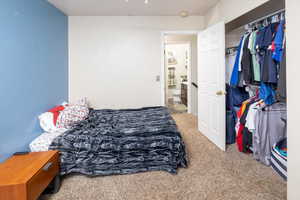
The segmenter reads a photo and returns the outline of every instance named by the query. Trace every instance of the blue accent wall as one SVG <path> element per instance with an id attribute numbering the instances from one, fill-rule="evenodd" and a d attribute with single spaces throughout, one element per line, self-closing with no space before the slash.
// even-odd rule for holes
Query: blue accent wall
<path id="1" fill-rule="evenodd" d="M 0 162 L 4 160 L 17 151 L 29 150 L 29 143 L 42 133 L 37 116 L 58 104 L 68 100 L 68 17 L 45 0 L 6 0 L 1 2 L 0 11 Z"/>

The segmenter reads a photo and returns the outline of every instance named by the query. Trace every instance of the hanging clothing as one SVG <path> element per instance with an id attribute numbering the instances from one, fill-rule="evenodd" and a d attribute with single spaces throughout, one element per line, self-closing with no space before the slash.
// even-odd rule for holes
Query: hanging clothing
<path id="1" fill-rule="evenodd" d="M 272 58 L 273 52 L 269 49 L 265 51 L 265 53 L 263 61 L 264 61 L 261 70 L 261 81 L 267 83 L 272 83 L 276 84 L 278 81 L 278 63 Z"/>
<path id="2" fill-rule="evenodd" d="M 243 74 L 243 79 L 246 85 L 247 84 L 251 84 L 253 79 L 253 74 L 252 67 L 253 69 L 252 62 L 252 55 L 248 47 L 250 39 L 251 34 L 248 34 L 244 37 L 246 37 L 244 41 L 243 49 L 243 53 L 241 63 L 241 67 Z"/>
<path id="3" fill-rule="evenodd" d="M 234 144 L 236 140 L 235 123 L 235 117 L 233 111 L 229 110 L 231 111 L 226 111 L 226 144 Z"/>
<path id="4" fill-rule="evenodd" d="M 258 91 L 259 91 L 257 86 L 252 85 L 248 85 L 245 87 L 245 91 L 249 94 L 249 97 L 253 97 L 258 96 Z"/>
<path id="5" fill-rule="evenodd" d="M 240 41 L 238 48 L 236 57 L 235 62 L 232 73 L 230 83 L 231 86 L 237 86 L 239 82 L 239 69 L 240 57 L 242 45 L 243 40 L 244 36 L 243 36 Z"/>
<path id="6" fill-rule="evenodd" d="M 277 73 L 278 75 L 278 64 L 273 58 L 272 43 L 276 34 L 277 26 L 278 28 L 278 23 L 274 23 L 267 26 L 264 31 L 264 34 L 259 45 L 260 58 L 261 74 L 261 81 L 267 83 L 274 83 L 276 84 L 278 80 Z"/>
<path id="7" fill-rule="evenodd" d="M 255 117 L 257 112 L 260 107 L 264 105 L 262 101 L 258 101 L 260 102 L 256 102 L 251 105 L 249 109 L 248 114 L 246 118 L 246 122 L 245 127 L 247 127 L 250 132 L 254 133 L 255 131 L 255 123 L 256 125 Z"/>
<path id="8" fill-rule="evenodd" d="M 277 93 L 277 100 L 282 102 L 286 102 L 287 95 L 286 78 L 286 48 L 284 48 L 283 53 L 283 59 L 280 65 L 279 74 L 279 78 L 278 85 L 276 93 Z"/>
<path id="9" fill-rule="evenodd" d="M 244 144 L 243 140 L 244 140 L 243 134 L 245 126 L 245 117 L 246 117 L 249 110 L 249 104 L 251 103 L 250 100 L 244 101 L 237 115 L 238 117 L 238 122 L 236 128 L 237 136 L 236 140 L 238 149 L 240 152 L 244 152 Z"/>
<path id="10" fill-rule="evenodd" d="M 275 101 L 275 95 L 276 95 L 275 91 L 272 86 L 271 84 L 261 83 L 259 94 L 259 98 L 263 100 L 264 100 L 264 102 L 268 105 L 272 105 Z"/>
<path id="11" fill-rule="evenodd" d="M 244 81 L 244 73 L 245 72 L 241 71 L 239 73 L 239 78 L 238 87 L 244 87 L 245 86 Z"/>
<path id="12" fill-rule="evenodd" d="M 244 127 L 243 132 L 243 152 L 246 153 L 252 153 L 252 136 L 253 138 L 252 134 L 247 127 Z"/>
<path id="13" fill-rule="evenodd" d="M 255 133 L 253 133 L 253 154 L 254 158 L 268 166 L 270 165 L 271 153 L 272 146 L 279 141 L 286 137 L 286 123 L 281 119 L 286 119 L 286 104 L 277 103 L 262 109 L 258 110 L 256 116 L 256 124 Z"/>
<path id="14" fill-rule="evenodd" d="M 248 39 L 249 34 L 247 32 L 247 35 L 246 33 L 242 39 L 241 50 L 239 57 L 239 61 L 238 66 L 239 71 L 242 71 L 242 61 L 244 50 L 244 46 L 247 46 L 248 44 L 249 43 L 245 44 L 246 39 L 247 41 Z"/>
<path id="15" fill-rule="evenodd" d="M 274 41 L 275 49 L 272 57 L 275 61 L 280 62 L 282 61 L 283 54 L 284 40 L 284 32 L 285 20 L 282 20 L 279 25 L 277 31 Z"/>
<path id="16" fill-rule="evenodd" d="M 272 44 L 273 38 L 273 33 L 275 25 L 273 24 L 269 24 L 271 25 L 268 25 L 265 29 L 264 35 L 262 40 L 261 47 L 261 48 L 265 50 L 269 48 L 269 46 L 273 45 Z"/>
<path id="17" fill-rule="evenodd" d="M 259 31 L 258 29 L 256 41 L 255 43 L 255 47 L 258 52 L 260 52 L 261 49 L 263 49 L 263 43 L 264 37 L 266 30 L 266 28 L 265 27 L 261 28 Z"/>
<path id="18" fill-rule="evenodd" d="M 251 38 L 249 42 L 249 46 L 248 47 L 251 53 L 252 59 L 252 64 L 253 76 L 253 80 L 257 82 L 261 81 L 260 80 L 260 67 L 259 63 L 255 46 L 256 42 L 257 34 L 258 31 L 254 31 L 251 35 Z"/>
<path id="19" fill-rule="evenodd" d="M 242 105 L 237 113 L 237 123 L 235 129 L 237 134 L 236 139 L 237 146 L 239 151 L 242 152 L 243 150 L 243 138 L 242 134 L 244 127 L 244 125 L 240 123 L 240 119 L 242 116 L 245 110 L 246 106 L 248 102 L 246 100 Z"/>
<path id="20" fill-rule="evenodd" d="M 232 73 L 235 60 L 237 53 L 238 52 L 234 52 L 234 53 L 227 55 L 226 56 L 226 77 L 225 81 L 226 83 L 230 83 L 230 78 Z"/>
<path id="21" fill-rule="evenodd" d="M 251 102 L 247 103 L 245 110 L 243 114 L 240 119 L 240 123 L 243 125 L 243 129 L 240 134 L 242 135 L 242 143 L 240 149 L 242 149 L 242 152 L 246 153 L 250 153 L 252 152 L 250 148 L 252 147 L 252 134 L 245 125 L 246 125 L 246 119 L 248 115 L 249 109 L 254 102 Z"/>
<path id="22" fill-rule="evenodd" d="M 245 91 L 245 88 L 237 87 L 233 87 L 226 84 L 226 89 L 227 93 L 226 98 L 226 106 L 227 110 L 234 110 L 234 107 L 240 107 L 244 101 L 248 99 L 249 98 L 249 94 Z"/>

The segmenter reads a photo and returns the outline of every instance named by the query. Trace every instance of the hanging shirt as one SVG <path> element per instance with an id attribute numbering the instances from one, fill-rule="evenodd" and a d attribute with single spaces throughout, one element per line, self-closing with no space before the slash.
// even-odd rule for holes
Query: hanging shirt
<path id="1" fill-rule="evenodd" d="M 249 37 L 248 49 L 251 51 L 253 45 L 254 35 L 254 33 L 257 31 L 255 31 L 251 33 Z"/>
<path id="2" fill-rule="evenodd" d="M 248 47 L 250 39 L 251 34 L 247 34 L 245 40 L 244 39 L 243 53 L 241 63 L 243 74 L 243 79 L 246 85 L 247 84 L 251 84 L 253 79 L 252 62 L 252 56 L 250 51 Z"/>
<path id="3" fill-rule="evenodd" d="M 273 38 L 273 24 L 271 24 L 267 26 L 264 33 L 263 39 L 261 44 L 261 48 L 266 49 L 268 49 L 271 44 L 272 44 Z"/>
<path id="4" fill-rule="evenodd" d="M 251 47 L 253 43 L 253 33 L 255 32 L 252 32 L 249 37 L 248 49 L 251 50 Z"/>
<path id="5" fill-rule="evenodd" d="M 258 59 L 256 52 L 255 43 L 256 45 L 257 32 L 259 31 L 254 31 L 251 35 L 251 40 L 249 42 L 249 49 L 252 55 L 252 61 L 253 73 L 253 77 L 254 81 L 259 82 L 260 82 L 260 67 Z"/>
<path id="6" fill-rule="evenodd" d="M 267 28 L 263 28 L 261 29 L 257 32 L 257 36 L 255 44 L 255 49 L 256 47 L 257 51 L 260 51 L 262 49 L 262 45 L 266 29 Z"/>
<path id="7" fill-rule="evenodd" d="M 242 115 L 245 110 L 247 103 L 247 101 L 244 101 L 242 105 L 237 112 L 237 120 L 238 118 L 237 123 L 235 129 L 236 129 L 236 133 L 238 133 L 240 128 L 240 124 L 241 125 L 239 121 Z"/>
<path id="8" fill-rule="evenodd" d="M 250 132 L 254 133 L 255 131 L 255 116 L 259 108 L 261 103 L 263 102 L 260 101 L 258 102 L 256 102 L 251 105 L 249 109 L 248 114 L 246 118 L 246 122 L 245 127 L 247 127 Z"/>
<path id="9" fill-rule="evenodd" d="M 242 103 L 249 98 L 249 94 L 245 91 L 245 88 L 237 87 L 233 87 L 226 84 L 226 93 L 227 91 L 226 98 L 226 109 L 229 110 L 234 111 L 236 107 L 240 108 L 239 107 L 243 104 Z M 237 116 L 236 112 L 234 112 L 234 116 L 237 117 Z"/>
<path id="10" fill-rule="evenodd" d="M 286 137 L 286 123 L 282 119 L 286 118 L 286 105 L 281 103 L 277 103 L 270 106 L 268 106 L 263 109 L 258 109 L 256 116 L 256 125 L 253 143 L 253 154 L 254 158 L 266 165 L 270 165 L 271 153 L 272 146 L 281 140 Z"/>
<path id="11" fill-rule="evenodd" d="M 263 39 L 261 43 L 260 50 L 261 56 L 261 60 L 260 65 L 261 63 L 261 81 L 267 83 L 274 83 L 276 84 L 278 80 L 278 63 L 273 60 L 272 56 L 273 54 L 272 49 L 272 42 L 274 38 L 278 24 L 279 23 L 275 23 L 268 25 L 265 29 L 265 31 Z"/>
<path id="12" fill-rule="evenodd" d="M 245 128 L 243 123 L 241 123 L 241 119 L 243 116 L 246 110 L 247 106 L 249 103 L 248 99 L 247 101 L 243 102 L 243 103 L 240 109 L 237 114 L 238 118 L 238 123 L 236 125 L 236 131 L 237 135 L 236 139 L 238 150 L 241 152 L 243 152 L 243 132 L 244 128 Z"/>
<path id="13" fill-rule="evenodd" d="M 243 40 L 244 37 L 242 37 L 240 41 L 240 44 L 239 44 L 236 57 L 235 62 L 232 73 L 230 83 L 231 86 L 235 86 L 236 87 L 238 85 L 239 81 L 239 65 L 240 59 L 239 61 L 241 50 L 241 48 Z"/>
<path id="14" fill-rule="evenodd" d="M 260 99 L 264 100 L 264 102 L 268 105 L 272 105 L 275 101 L 275 91 L 272 87 L 272 85 L 263 83 L 261 83 L 259 94 Z"/>
<path id="15" fill-rule="evenodd" d="M 283 56 L 281 64 L 280 62 L 279 76 L 278 85 L 276 93 L 277 93 L 277 100 L 282 102 L 286 102 L 287 95 L 286 78 L 286 49 L 285 47 L 283 51 Z"/>
<path id="16" fill-rule="evenodd" d="M 234 54 L 230 54 L 226 56 L 226 83 L 229 83 L 230 82 L 230 78 L 233 70 L 235 60 L 237 53 L 237 52 L 232 53 Z"/>
<path id="17" fill-rule="evenodd" d="M 238 65 L 239 65 L 238 67 L 239 71 L 242 71 L 242 60 L 244 51 L 242 50 L 244 50 L 244 46 L 249 44 L 248 43 L 248 41 L 246 45 L 245 42 L 245 41 L 249 39 L 249 34 L 247 34 L 249 33 L 245 34 L 242 40 L 241 49 L 241 51 L 239 57 L 239 61 Z"/>
<path id="18" fill-rule="evenodd" d="M 275 49 L 272 57 L 273 57 L 274 60 L 281 63 L 283 54 L 284 32 L 285 20 L 282 20 L 279 25 L 278 27 L 274 41 Z"/>
<path id="19" fill-rule="evenodd" d="M 265 51 L 264 60 L 261 70 L 261 81 L 265 82 L 266 83 L 275 83 L 275 85 L 278 81 L 278 63 L 272 58 L 273 52 L 269 49 Z"/>
<path id="20" fill-rule="evenodd" d="M 252 145 L 252 134 L 249 130 L 245 125 L 246 125 L 246 119 L 248 115 L 249 111 L 250 108 L 253 103 L 256 103 L 251 101 L 247 104 L 244 112 L 240 119 L 241 126 L 242 124 L 243 126 L 243 130 L 241 131 L 239 136 L 242 138 L 242 142 L 243 143 L 239 144 L 239 150 L 245 153 L 249 153 L 251 152 L 250 148 Z"/>

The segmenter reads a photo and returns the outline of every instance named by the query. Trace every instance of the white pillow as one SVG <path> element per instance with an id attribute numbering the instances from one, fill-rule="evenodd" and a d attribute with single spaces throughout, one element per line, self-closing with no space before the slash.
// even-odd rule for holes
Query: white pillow
<path id="1" fill-rule="evenodd" d="M 46 132 L 44 133 L 39 136 L 31 142 L 29 146 L 32 153 L 33 152 L 48 151 L 48 149 L 51 144 L 55 138 L 62 134 L 66 131 L 68 130 L 64 129 L 57 129 L 57 131 L 55 132 L 50 132 L 52 133 Z"/>
<path id="2" fill-rule="evenodd" d="M 46 112 L 42 114 L 38 117 L 39 119 L 41 128 L 46 132 L 50 132 L 49 133 L 57 131 L 57 129 L 54 123 L 53 118 L 54 118 L 53 113 L 49 112 Z"/>
<path id="3" fill-rule="evenodd" d="M 54 122 L 54 114 L 51 112 L 46 112 L 42 114 L 38 117 L 40 122 L 40 126 L 45 132 L 49 132 L 50 133 L 58 131 L 58 129 L 55 123 Z M 60 105 L 65 106 L 69 103 L 65 102 L 64 102 Z"/>

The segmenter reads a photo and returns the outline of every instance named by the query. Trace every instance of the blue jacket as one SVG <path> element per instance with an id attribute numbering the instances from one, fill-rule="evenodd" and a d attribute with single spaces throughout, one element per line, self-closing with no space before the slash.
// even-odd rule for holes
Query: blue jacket
<path id="1" fill-rule="evenodd" d="M 235 62 L 232 73 L 230 83 L 231 86 L 237 86 L 239 82 L 239 68 L 240 58 L 241 48 L 244 36 L 242 36 L 242 37 L 239 44 L 236 57 Z"/>
<path id="2" fill-rule="evenodd" d="M 262 82 L 260 88 L 259 95 L 260 99 L 264 100 L 265 104 L 270 105 L 272 105 L 275 101 L 275 91 L 270 84 L 267 84 Z"/>
<path id="3" fill-rule="evenodd" d="M 282 61 L 283 51 L 283 46 L 284 34 L 284 30 L 285 20 L 282 20 L 279 25 L 277 31 L 274 41 L 275 45 L 275 50 L 272 57 L 275 61 L 280 62 Z"/>

